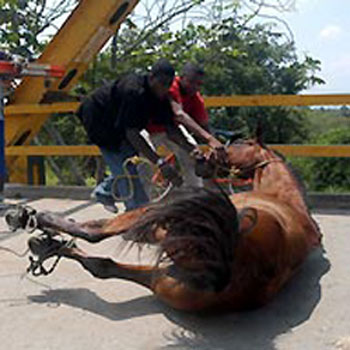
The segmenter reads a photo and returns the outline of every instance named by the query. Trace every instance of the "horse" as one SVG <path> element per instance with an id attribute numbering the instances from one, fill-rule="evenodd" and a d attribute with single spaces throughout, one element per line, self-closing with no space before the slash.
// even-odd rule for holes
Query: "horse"
<path id="1" fill-rule="evenodd" d="M 233 311 L 252 309 L 266 304 L 280 291 L 299 269 L 310 252 L 321 244 L 321 232 L 306 206 L 301 185 L 285 161 L 257 138 L 231 144 L 227 149 L 227 166 L 234 168 L 243 175 L 252 177 L 253 187 L 251 191 L 239 193 L 229 196 L 222 192 L 216 192 L 203 189 L 187 189 L 167 203 L 158 203 L 133 210 L 109 219 L 95 219 L 80 223 L 62 217 L 51 212 L 22 211 L 6 215 L 7 223 L 13 228 L 30 226 L 44 232 L 41 236 L 30 238 L 28 242 L 30 250 L 40 263 L 51 257 L 66 258 L 77 262 L 94 277 L 102 279 L 114 278 L 131 281 L 147 288 L 160 300 L 176 309 L 191 312 L 212 310 Z M 60 240 L 55 236 L 62 233 L 94 243 L 119 234 L 136 244 L 150 243 L 158 247 L 157 261 L 153 264 L 124 264 L 105 257 L 91 256 L 74 244 L 67 244 L 66 240 Z"/>

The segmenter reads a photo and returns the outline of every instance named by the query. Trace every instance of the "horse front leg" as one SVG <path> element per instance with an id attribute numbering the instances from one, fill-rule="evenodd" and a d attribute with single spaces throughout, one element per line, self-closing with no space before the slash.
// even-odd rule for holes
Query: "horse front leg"
<path id="1" fill-rule="evenodd" d="M 120 235 L 127 231 L 129 227 L 135 223 L 138 219 L 146 210 L 146 208 L 140 208 L 120 215 L 111 219 L 101 219 L 91 220 L 84 222 L 76 222 L 72 219 L 66 218 L 52 212 L 40 212 L 36 214 L 37 228 L 42 230 L 49 229 L 69 234 L 74 237 L 83 239 L 91 243 L 96 243 L 102 240 L 113 236 Z"/>

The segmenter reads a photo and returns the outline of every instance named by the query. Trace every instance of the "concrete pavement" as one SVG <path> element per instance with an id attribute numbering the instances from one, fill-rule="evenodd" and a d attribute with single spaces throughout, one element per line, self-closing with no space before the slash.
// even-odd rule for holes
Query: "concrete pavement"
<path id="1" fill-rule="evenodd" d="M 316 251 L 308 259 L 300 272 L 272 303 L 258 310 L 224 315 L 203 316 L 184 313 L 172 310 L 157 300 L 144 288 L 133 283 L 117 280 L 98 280 L 92 277 L 75 262 L 62 260 L 54 273 L 47 277 L 22 277 L 28 263 L 27 258 L 20 258 L 0 249 L 0 348 L 8 350 L 60 350 L 65 349 L 84 350 L 97 349 L 102 350 L 119 349 L 224 350 L 228 349 L 243 350 L 325 350 L 350 350 L 350 307 L 348 302 L 350 287 L 350 249 L 348 229 L 350 222 L 350 210 L 320 210 L 313 215 L 322 228 L 324 235 L 324 251 Z M 60 212 L 79 221 L 112 216 L 99 205 L 85 200 L 58 199 L 7 200 L 25 203 L 39 210 L 47 209 Z M 94 254 L 107 256 L 126 262 L 137 261 L 137 252 L 122 253 L 118 250 L 120 239 L 116 237 L 95 245 L 79 241 L 79 246 Z M 8 247 L 22 253 L 26 249 L 27 233 L 9 234 L 2 217 L 0 227 L 0 247 Z"/>

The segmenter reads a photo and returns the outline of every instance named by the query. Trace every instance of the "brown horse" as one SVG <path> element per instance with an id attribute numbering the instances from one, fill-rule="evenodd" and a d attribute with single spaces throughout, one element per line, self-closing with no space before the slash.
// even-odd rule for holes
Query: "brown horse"
<path id="1" fill-rule="evenodd" d="M 192 311 L 210 309 L 235 310 L 251 308 L 265 304 L 277 293 L 296 272 L 312 248 L 320 245 L 321 235 L 305 204 L 299 183 L 287 165 L 279 156 L 256 140 L 251 140 L 231 145 L 228 149 L 228 161 L 230 166 L 235 167 L 242 173 L 250 173 L 253 177 L 253 190 L 228 197 L 222 193 L 215 193 L 200 189 L 189 190 L 170 202 L 142 208 L 122 214 L 112 219 L 93 220 L 83 223 L 76 223 L 49 212 L 33 213 L 23 212 L 14 219 L 14 215 L 7 215 L 8 222 L 15 221 L 24 228 L 34 215 L 35 226 L 48 234 L 44 237 L 32 238 L 28 242 L 32 252 L 41 262 L 50 257 L 57 256 L 75 260 L 97 278 L 118 278 L 135 282 L 148 288 L 160 299 L 177 309 Z M 160 247 L 156 265 L 128 265 L 119 263 L 107 258 L 93 257 L 75 246 L 70 246 L 51 236 L 63 232 L 94 243 L 115 235 L 123 234 L 136 242 L 154 243 Z"/>

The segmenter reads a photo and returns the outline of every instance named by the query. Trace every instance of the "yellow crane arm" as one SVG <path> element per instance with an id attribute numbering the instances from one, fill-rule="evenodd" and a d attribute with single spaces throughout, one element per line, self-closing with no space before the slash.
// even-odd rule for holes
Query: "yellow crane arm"
<path id="1" fill-rule="evenodd" d="M 77 6 L 48 45 L 36 63 L 43 63 L 52 64 L 63 66 L 66 71 L 64 77 L 53 82 L 50 87 L 46 87 L 42 78 L 30 77 L 24 78 L 21 84 L 15 91 L 11 104 L 39 104 L 47 90 L 65 91 L 70 89 L 87 69 L 91 61 L 116 31 L 140 0 L 81 0 Z M 45 121 L 49 118 L 50 114 L 27 115 L 12 115 L 6 116 L 5 131 L 6 146 L 23 145 L 28 144 L 38 132 Z M 8 167 L 11 181 L 25 182 L 23 175 L 24 166 L 14 166 L 20 160 L 13 158 L 8 160 Z"/>

